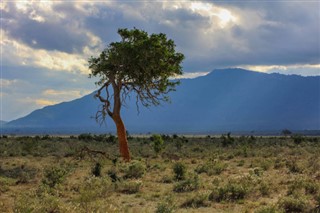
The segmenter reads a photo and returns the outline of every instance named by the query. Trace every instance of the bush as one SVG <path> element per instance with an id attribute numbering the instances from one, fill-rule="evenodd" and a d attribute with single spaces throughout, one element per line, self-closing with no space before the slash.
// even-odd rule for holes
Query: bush
<path id="1" fill-rule="evenodd" d="M 287 167 L 291 173 L 302 173 L 303 171 L 302 165 L 301 167 L 296 161 L 292 160 L 288 161 L 287 160 L 286 165 Z"/>
<path id="2" fill-rule="evenodd" d="M 179 162 L 177 163 L 175 163 L 173 167 L 174 176 L 176 180 L 184 180 L 186 175 L 186 167 L 183 163 Z"/>
<path id="3" fill-rule="evenodd" d="M 154 134 L 153 136 L 152 134 L 152 138 L 151 136 L 153 150 L 154 150 L 156 154 L 159 154 L 164 148 L 164 143 L 163 139 L 160 135 Z"/>
<path id="4" fill-rule="evenodd" d="M 226 134 L 228 135 L 223 135 L 220 137 L 222 145 L 225 147 L 226 147 L 233 144 L 234 143 L 234 139 L 235 138 L 231 137 L 231 133 L 230 132 Z"/>
<path id="5" fill-rule="evenodd" d="M 68 173 L 66 169 L 58 167 L 51 167 L 53 168 L 46 169 L 44 172 L 44 177 L 42 181 L 43 184 L 47 185 L 52 188 L 59 184 L 61 184 L 64 180 L 67 174 Z"/>
<path id="6" fill-rule="evenodd" d="M 290 138 L 292 138 L 294 143 L 298 145 L 299 144 L 300 144 L 304 141 L 304 137 L 301 135 L 294 135 Z"/>
<path id="7" fill-rule="evenodd" d="M 79 194 L 77 200 L 82 208 L 86 210 L 88 213 L 87 209 L 88 211 L 90 204 L 91 203 L 95 201 L 99 198 L 104 198 L 111 192 L 113 188 L 110 180 L 106 178 L 103 178 L 91 177 L 87 179 L 80 185 L 79 190 Z"/>
<path id="8" fill-rule="evenodd" d="M 100 163 L 96 163 L 94 167 L 93 167 L 91 172 L 93 176 L 97 177 L 101 177 L 101 173 L 102 165 Z"/>
<path id="9" fill-rule="evenodd" d="M 174 185 L 173 191 L 176 192 L 188 192 L 193 191 L 198 189 L 200 184 L 199 185 L 199 180 L 198 176 L 194 176 L 194 178 L 187 179 L 183 181 L 179 182 L 178 183 Z"/>
<path id="10" fill-rule="evenodd" d="M 206 194 L 198 194 L 193 197 L 186 200 L 181 206 L 181 207 L 186 208 L 196 208 L 205 207 L 209 206 L 208 199 L 208 195 Z"/>
<path id="11" fill-rule="evenodd" d="M 227 201 L 231 201 L 231 202 L 244 199 L 247 194 L 248 194 L 249 190 L 246 186 L 245 184 L 233 182 L 228 182 L 225 186 L 217 188 L 218 189 L 213 190 L 209 196 L 209 200 L 216 201 L 216 202 Z"/>
<path id="12" fill-rule="evenodd" d="M 289 197 L 285 197 L 280 200 L 279 203 L 280 208 L 281 208 L 287 213 L 295 212 L 296 213 L 301 212 L 305 212 L 309 206 L 305 199 L 301 198 L 297 198 L 292 196 L 287 196 Z"/>
<path id="13" fill-rule="evenodd" d="M 145 171 L 145 167 L 141 162 L 137 161 L 132 161 L 125 171 L 124 179 L 125 178 L 140 178 L 144 175 Z"/>
<path id="14" fill-rule="evenodd" d="M 173 202 L 171 197 L 167 197 L 166 200 L 158 204 L 156 209 L 155 213 L 173 213 L 175 208 L 175 205 L 174 207 Z"/>
<path id="15" fill-rule="evenodd" d="M 108 170 L 107 175 L 111 178 L 112 182 L 116 182 L 120 180 L 119 176 L 118 178 L 117 172 L 115 168 L 111 168 L 113 169 Z"/>
<path id="16" fill-rule="evenodd" d="M 205 164 L 198 166 L 195 170 L 195 172 L 199 174 L 204 173 L 205 173 L 210 176 L 214 174 L 216 175 L 220 175 L 227 167 L 227 164 L 223 164 L 225 163 L 214 161 L 216 162 L 209 162 Z"/>
<path id="17" fill-rule="evenodd" d="M 140 191 L 142 184 L 142 182 L 140 181 L 132 181 L 128 182 L 121 182 L 120 185 L 116 186 L 118 187 L 118 191 L 125 194 L 134 194 Z"/>

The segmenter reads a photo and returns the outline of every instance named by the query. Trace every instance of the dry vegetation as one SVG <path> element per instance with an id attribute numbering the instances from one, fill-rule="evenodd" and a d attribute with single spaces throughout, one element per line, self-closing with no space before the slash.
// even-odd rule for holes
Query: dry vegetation
<path id="1" fill-rule="evenodd" d="M 27 137 L 2 137 L 0 141 L 0 212 L 155 212 L 159 213 L 170 212 L 257 212 L 261 213 L 284 212 L 320 212 L 320 139 L 316 137 L 303 137 L 299 136 L 287 137 L 233 137 L 229 135 L 218 137 L 189 138 L 175 135 L 171 136 L 164 135 L 141 138 L 128 137 L 133 159 L 131 163 L 125 163 L 119 158 L 117 140 L 114 136 L 106 135 L 97 136 L 85 134 L 76 137 L 65 138 L 45 136 Z"/>

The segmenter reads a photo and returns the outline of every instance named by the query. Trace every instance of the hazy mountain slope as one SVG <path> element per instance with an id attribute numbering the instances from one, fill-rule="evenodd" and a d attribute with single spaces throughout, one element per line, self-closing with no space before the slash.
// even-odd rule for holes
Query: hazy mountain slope
<path id="1" fill-rule="evenodd" d="M 176 91 L 171 94 L 172 103 L 148 109 L 140 107 L 140 114 L 137 113 L 134 101 L 128 102 L 128 108 L 123 108 L 122 114 L 128 130 L 132 132 L 146 132 L 150 131 L 165 132 L 198 132 L 248 130 L 279 130 L 286 128 L 298 130 L 313 129 L 320 130 L 320 77 L 304 77 L 293 75 L 267 74 L 237 69 L 225 69 L 223 70 L 216 70 L 206 76 L 193 79 L 186 79 L 182 80 Z M 77 128 L 87 130 L 97 129 L 108 131 L 114 130 L 114 125 L 108 120 L 109 125 L 100 128 L 91 117 L 95 115 L 99 102 L 94 100 L 92 94 L 70 102 L 49 106 L 33 112 L 27 116 L 8 123 L 7 126 L 60 128 Z"/>
<path id="2" fill-rule="evenodd" d="M 7 121 L 0 120 L 0 125 L 3 125 L 7 123 Z"/>

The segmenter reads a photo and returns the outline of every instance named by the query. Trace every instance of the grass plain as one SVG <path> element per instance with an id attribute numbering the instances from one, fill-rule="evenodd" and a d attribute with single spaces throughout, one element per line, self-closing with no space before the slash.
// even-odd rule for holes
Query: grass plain
<path id="1" fill-rule="evenodd" d="M 267 137 L 248 136 L 234 137 L 229 135 L 197 137 L 167 135 L 144 137 L 128 137 L 132 159 L 130 163 L 123 162 L 119 156 L 117 138 L 111 135 L 99 135 L 83 134 L 78 136 L 62 137 L 57 136 L 9 137 L 3 136 L 0 141 L 0 212 L 159 212 L 254 212 L 261 213 L 284 212 L 320 212 L 320 138 L 299 136 Z"/>

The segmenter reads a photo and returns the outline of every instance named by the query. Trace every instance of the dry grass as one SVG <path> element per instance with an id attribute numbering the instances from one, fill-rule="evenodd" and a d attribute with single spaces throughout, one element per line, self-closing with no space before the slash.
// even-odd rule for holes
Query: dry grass
<path id="1" fill-rule="evenodd" d="M 181 137 L 164 137 L 165 147 L 162 153 L 158 154 L 154 153 L 150 138 L 131 138 L 129 142 L 134 164 L 139 164 L 130 168 L 130 164 L 123 163 L 118 155 L 117 143 L 99 141 L 93 138 L 83 141 L 76 138 L 50 138 L 10 137 L 0 139 L 0 212 L 83 212 L 208 212 L 262 212 L 263 208 L 289 212 L 291 208 L 298 212 L 319 211 L 320 179 L 320 138 L 304 138 L 303 142 L 297 144 L 290 137 L 247 137 L 235 138 L 226 142 L 226 138 L 212 137 L 191 138 Z M 174 187 L 187 180 L 193 181 L 196 177 L 198 186 L 186 192 L 174 192 Z M 178 161 L 186 165 L 186 180 L 176 181 L 173 167 Z M 106 152 L 108 156 L 84 154 L 80 156 L 80 151 L 84 146 Z M 101 177 L 93 177 L 92 169 L 98 161 L 102 166 Z M 45 178 L 51 178 L 57 180 L 57 184 L 51 187 L 46 184 Z M 50 168 L 57 168 L 50 177 L 46 176 Z"/>

